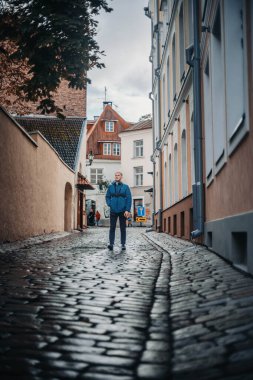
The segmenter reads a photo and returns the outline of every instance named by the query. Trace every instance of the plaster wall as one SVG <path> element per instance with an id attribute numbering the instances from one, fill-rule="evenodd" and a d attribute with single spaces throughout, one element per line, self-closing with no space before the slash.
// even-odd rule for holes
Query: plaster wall
<path id="1" fill-rule="evenodd" d="M 55 151 L 40 133 L 33 134 L 31 138 L 8 114 L 4 109 L 0 108 L 0 160 L 1 164 L 0 171 L 0 241 L 12 241 L 40 234 L 64 230 L 65 187 L 68 182 L 72 188 L 72 196 L 74 189 L 74 172 L 64 164 Z M 73 229 L 73 218 L 71 215 L 71 226 Z"/>

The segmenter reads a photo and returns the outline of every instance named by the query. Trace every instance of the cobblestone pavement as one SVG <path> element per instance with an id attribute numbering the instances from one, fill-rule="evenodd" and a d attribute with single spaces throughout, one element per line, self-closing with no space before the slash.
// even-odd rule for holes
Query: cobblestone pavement
<path id="1" fill-rule="evenodd" d="M 145 228 L 129 228 L 127 251 L 122 253 L 117 246 L 114 252 L 109 252 L 106 248 L 108 228 L 91 228 L 84 232 L 34 245 L 24 245 L 21 249 L 12 251 L 2 249 L 0 255 L 0 373 L 1 379 L 68 379 L 119 380 L 211 379 L 248 380 L 253 378 L 253 278 L 236 270 L 216 255 L 203 248 L 192 249 L 191 243 L 153 232 L 145 233 Z"/>

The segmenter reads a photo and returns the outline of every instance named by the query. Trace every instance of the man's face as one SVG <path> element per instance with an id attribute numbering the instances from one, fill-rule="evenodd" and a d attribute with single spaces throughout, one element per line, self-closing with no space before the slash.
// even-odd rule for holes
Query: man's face
<path id="1" fill-rule="evenodd" d="M 115 175 L 115 180 L 116 182 L 120 182 L 122 178 L 122 174 L 118 172 L 116 172 Z"/>

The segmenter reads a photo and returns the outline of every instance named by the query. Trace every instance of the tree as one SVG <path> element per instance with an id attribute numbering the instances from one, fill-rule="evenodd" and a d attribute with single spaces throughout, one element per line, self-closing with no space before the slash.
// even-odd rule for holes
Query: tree
<path id="1" fill-rule="evenodd" d="M 11 75 L 13 79 L 13 70 L 18 78 L 19 68 L 23 78 L 12 87 L 13 94 L 27 101 L 39 102 L 38 108 L 43 113 L 57 112 L 58 114 L 62 111 L 53 100 L 53 95 L 62 80 L 67 80 L 70 87 L 77 89 L 84 89 L 88 81 L 86 74 L 88 70 L 94 67 L 101 68 L 105 66 L 100 60 L 103 53 L 95 40 L 96 30 L 98 23 L 95 17 L 102 10 L 109 12 L 113 9 L 108 6 L 107 0 L 9 0 L 0 2 L 0 57 L 2 62 L 0 70 L 0 84 L 5 82 L 4 78 L 8 73 L 2 69 L 12 67 Z"/>
<path id="2" fill-rule="evenodd" d="M 144 114 L 146 115 L 142 115 L 139 119 L 139 122 L 146 120 L 151 120 L 152 119 L 152 115 L 150 114 Z"/>

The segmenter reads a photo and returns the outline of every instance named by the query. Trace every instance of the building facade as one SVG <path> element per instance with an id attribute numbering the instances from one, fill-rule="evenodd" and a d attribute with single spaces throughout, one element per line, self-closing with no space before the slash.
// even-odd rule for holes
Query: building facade
<path id="1" fill-rule="evenodd" d="M 69 231 L 74 228 L 73 201 L 75 186 L 75 173 L 61 158 L 58 153 L 49 143 L 41 133 L 37 131 L 30 135 L 0 106 L 0 158 L 1 162 L 0 179 L 1 182 L 0 191 L 1 200 L 0 205 L 0 242 L 7 242 L 26 238 L 31 236 L 65 230 Z"/>
<path id="2" fill-rule="evenodd" d="M 163 231 L 179 237 L 200 237 L 200 241 L 219 254 L 244 270 L 253 273 L 253 223 L 253 197 L 252 193 L 253 177 L 251 166 L 253 151 L 252 120 L 252 47 L 253 3 L 247 0 L 187 0 L 150 0 L 145 12 L 151 20 L 152 30 L 152 45 L 150 59 L 152 63 L 153 82 L 152 91 L 154 125 L 153 130 L 153 152 L 152 159 L 154 168 L 155 226 L 158 231 Z"/>
<path id="3" fill-rule="evenodd" d="M 117 170 L 121 170 L 121 139 L 119 135 L 120 133 L 128 128 L 130 124 L 123 119 L 113 108 L 111 102 L 103 102 L 103 110 L 100 116 L 96 117 L 96 120 L 88 121 L 87 128 L 87 135 L 86 139 L 87 143 L 87 175 L 95 191 L 87 191 L 86 213 L 88 215 L 91 209 L 100 211 L 101 216 L 101 224 L 105 225 L 109 224 L 109 209 L 106 204 L 105 199 L 105 195 L 108 184 L 114 180 L 114 174 Z M 91 166 L 89 167 L 88 156 L 91 152 L 94 158 Z"/>
<path id="4" fill-rule="evenodd" d="M 145 11 L 147 16 L 151 18 L 152 32 L 151 38 L 152 42 L 150 60 L 152 64 L 152 89 L 151 98 L 153 102 L 153 153 L 152 157 L 154 177 L 154 223 L 156 230 L 166 232 L 176 236 L 189 239 L 193 224 L 192 195 L 192 186 L 195 180 L 194 175 L 193 132 L 193 89 L 192 68 L 186 63 L 185 48 L 192 44 L 193 34 L 192 27 L 193 19 L 192 1 L 151 0 Z"/>
<path id="5" fill-rule="evenodd" d="M 205 155 L 204 159 L 205 205 L 205 244 L 213 250 L 243 269 L 253 273 L 253 172 L 251 167 L 253 160 L 253 93 L 252 78 L 253 8 L 252 1 L 242 0 L 203 1 L 201 9 L 201 22 L 205 27 L 201 35 L 201 67 L 203 106 L 203 127 Z"/>

